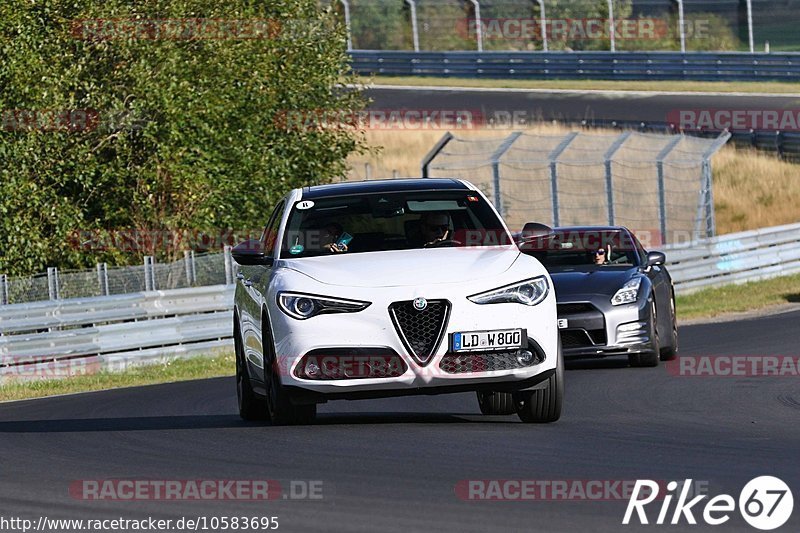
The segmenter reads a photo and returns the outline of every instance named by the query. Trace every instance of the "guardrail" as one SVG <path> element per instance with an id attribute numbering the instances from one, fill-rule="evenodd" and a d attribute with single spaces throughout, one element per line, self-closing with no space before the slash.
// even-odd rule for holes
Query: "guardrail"
<path id="1" fill-rule="evenodd" d="M 232 349 L 232 326 L 233 284 L 202 287 L 7 305 L 0 307 L 0 384 L 13 380 L 55 378 L 104 370 L 112 370 L 177 358 L 208 354 Z M 749 281 L 800 272 L 800 223 L 721 236 L 701 241 L 664 247 L 677 293 L 685 293 L 704 287 Z"/>
<path id="2" fill-rule="evenodd" d="M 146 292 L 109 296 L 0 306 L 0 381 L 66 377 L 71 375 L 124 368 L 128 366 L 215 352 L 232 347 L 232 321 L 233 285 L 216 285 L 205 287 Z"/>
<path id="3" fill-rule="evenodd" d="M 532 52 L 465 51 L 437 52 L 429 51 L 415 52 L 391 50 L 351 50 L 352 69 L 359 75 L 431 76 L 489 78 L 550 79 L 671 80 L 724 81 L 764 81 L 769 80 L 800 81 L 800 53 L 689 52 L 685 53 L 665 52 Z"/>
<path id="4" fill-rule="evenodd" d="M 705 287 L 752 281 L 800 272 L 800 224 L 787 225 L 719 236 L 698 242 L 669 246 L 664 248 L 668 259 L 668 267 L 675 283 L 676 291 L 684 293 Z"/>

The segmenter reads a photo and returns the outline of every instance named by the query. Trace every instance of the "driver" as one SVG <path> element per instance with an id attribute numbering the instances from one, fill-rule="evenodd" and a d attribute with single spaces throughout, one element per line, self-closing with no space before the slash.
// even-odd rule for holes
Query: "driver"
<path id="1" fill-rule="evenodd" d="M 427 212 L 420 217 L 420 229 L 423 241 L 425 247 L 433 246 L 439 243 L 451 239 L 450 222 L 450 215 L 446 212 Z"/>

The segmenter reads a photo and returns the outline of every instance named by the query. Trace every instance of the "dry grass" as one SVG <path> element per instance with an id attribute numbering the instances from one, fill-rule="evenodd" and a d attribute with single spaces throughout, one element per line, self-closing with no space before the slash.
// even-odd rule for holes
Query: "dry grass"
<path id="1" fill-rule="evenodd" d="M 718 233 L 727 233 L 792 223 L 800 220 L 800 169 L 800 165 L 782 161 L 772 154 L 760 152 L 750 149 L 738 149 L 733 146 L 727 146 L 713 159 L 714 190 Z"/>
<path id="2" fill-rule="evenodd" d="M 739 148 L 730 145 L 723 148 L 712 160 L 717 227 L 717 231 L 721 234 L 791 223 L 800 221 L 800 210 L 795 206 L 800 205 L 800 165 L 779 160 L 774 154 Z M 377 149 L 372 155 L 354 157 L 350 160 L 351 172 L 346 179 L 357 180 L 368 178 L 364 163 L 370 163 L 370 179 L 391 178 L 395 170 L 399 176 L 420 176 L 420 160 L 445 132 L 440 130 L 423 131 L 367 130 L 366 137 L 369 145 Z M 492 129 L 488 130 L 461 130 L 456 135 L 465 138 L 501 138 L 507 136 L 511 130 Z M 564 133 L 571 130 L 559 125 L 544 124 L 532 127 L 526 132 L 552 135 Z M 591 133 L 604 133 L 594 129 Z"/>

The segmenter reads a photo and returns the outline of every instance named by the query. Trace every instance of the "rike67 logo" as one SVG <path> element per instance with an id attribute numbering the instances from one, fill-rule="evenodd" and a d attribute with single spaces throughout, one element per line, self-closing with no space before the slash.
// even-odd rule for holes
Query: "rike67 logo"
<path id="1" fill-rule="evenodd" d="M 687 479 L 682 485 L 673 480 L 666 485 L 666 494 L 659 494 L 659 483 L 651 480 L 637 480 L 628 504 L 622 523 L 627 526 L 635 516 L 639 523 L 645 525 L 650 523 L 644 507 L 658 499 L 661 504 L 655 524 L 684 524 L 697 525 L 696 512 L 707 525 L 720 525 L 726 523 L 737 507 L 737 503 L 733 496 L 725 494 L 718 495 L 699 505 L 709 495 L 703 494 L 690 498 L 689 490 L 693 483 Z M 762 530 L 773 530 L 785 524 L 791 516 L 793 508 L 793 497 L 788 485 L 778 478 L 771 476 L 760 476 L 749 481 L 744 487 L 738 497 L 738 509 L 745 521 L 753 527 Z M 670 516 L 672 501 L 676 496 L 677 500 Z"/>

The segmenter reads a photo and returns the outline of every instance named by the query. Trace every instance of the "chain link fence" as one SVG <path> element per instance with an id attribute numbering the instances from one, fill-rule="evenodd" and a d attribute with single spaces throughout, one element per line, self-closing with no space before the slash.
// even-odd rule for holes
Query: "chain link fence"
<path id="1" fill-rule="evenodd" d="M 143 265 L 110 267 L 104 263 L 98 264 L 94 270 L 60 270 L 50 267 L 47 272 L 27 277 L 10 277 L 0 274 L 0 305 L 72 298 L 85 298 L 157 290 L 163 290 L 232 283 L 237 271 L 237 265 L 231 258 L 229 246 L 221 253 L 196 254 L 192 252 L 186 252 L 183 259 L 165 264 L 156 263 L 151 256 L 144 257 Z"/>
<path id="2" fill-rule="evenodd" d="M 447 133 L 423 163 L 423 175 L 427 177 L 455 177 L 469 180 L 481 189 L 494 203 L 512 229 L 520 229 L 526 222 L 535 221 L 557 226 L 582 225 L 624 225 L 648 237 L 650 244 L 670 244 L 714 236 L 715 231 L 710 159 L 729 139 L 727 132 L 715 139 L 627 131 L 620 134 L 592 134 L 573 132 L 563 135 L 546 135 L 517 132 L 499 138 L 463 139 Z"/>
<path id="3" fill-rule="evenodd" d="M 750 50 L 751 32 L 753 50 L 799 51 L 800 45 L 795 29 L 800 23 L 800 0 L 572 0 L 568 2 L 557 0 L 333 0 L 342 16 L 350 21 L 351 48 L 358 50 L 405 50 L 454 51 L 458 50 L 543 51 L 615 50 L 620 51 L 738 51 Z"/>

